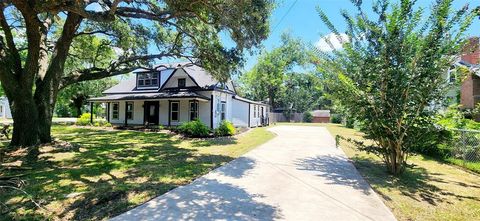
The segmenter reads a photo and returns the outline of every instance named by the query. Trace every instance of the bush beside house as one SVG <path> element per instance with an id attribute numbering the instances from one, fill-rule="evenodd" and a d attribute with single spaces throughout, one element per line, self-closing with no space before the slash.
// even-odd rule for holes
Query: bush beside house
<path id="1" fill-rule="evenodd" d="M 186 122 L 175 128 L 173 130 L 188 137 L 197 138 L 201 138 L 213 136 L 231 136 L 235 134 L 236 133 L 236 129 L 232 123 L 228 121 L 225 120 L 220 123 L 219 127 L 213 130 L 213 131 L 206 125 L 200 121 L 198 120 L 193 120 L 195 121 Z"/>
<path id="2" fill-rule="evenodd" d="M 78 119 L 77 117 L 76 125 L 79 126 L 86 126 L 105 127 L 111 127 L 112 125 L 108 122 L 104 120 L 94 120 L 93 124 L 90 122 L 91 118 L 91 113 L 83 113 Z"/>
<path id="3" fill-rule="evenodd" d="M 178 132 L 179 132 L 184 135 L 190 137 L 205 137 L 209 136 L 210 132 L 210 131 L 209 127 L 200 121 L 198 120 L 193 120 L 195 121 L 186 122 L 182 124 L 177 128 Z"/>
<path id="4" fill-rule="evenodd" d="M 215 133 L 214 131 L 215 136 L 231 136 L 235 134 L 236 130 L 234 126 L 231 122 L 225 120 L 221 122 L 221 123 L 217 129 L 215 129 Z"/>

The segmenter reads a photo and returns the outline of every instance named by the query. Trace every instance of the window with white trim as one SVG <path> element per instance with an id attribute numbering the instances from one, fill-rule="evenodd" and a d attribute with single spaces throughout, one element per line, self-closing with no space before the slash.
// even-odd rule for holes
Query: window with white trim
<path id="1" fill-rule="evenodd" d="M 129 120 L 133 120 L 134 110 L 134 103 L 132 102 L 127 102 L 127 119 Z"/>
<path id="2" fill-rule="evenodd" d="M 254 108 L 253 112 L 254 118 L 258 117 L 256 115 L 257 112 L 256 111 L 256 105 L 254 105 Z"/>
<path id="3" fill-rule="evenodd" d="M 119 119 L 119 104 L 117 101 L 116 103 L 112 103 L 112 119 Z"/>
<path id="4" fill-rule="evenodd" d="M 198 101 L 190 101 L 189 105 L 190 107 L 190 120 L 192 121 L 198 119 Z"/>
<path id="5" fill-rule="evenodd" d="M 150 73 L 139 73 L 137 74 L 137 78 L 138 80 L 137 85 L 139 88 L 158 87 L 159 83 L 158 73 L 154 72 Z"/>
<path id="6" fill-rule="evenodd" d="M 226 118 L 226 103 L 227 102 L 223 101 L 221 103 L 221 120 L 225 120 Z"/>
<path id="7" fill-rule="evenodd" d="M 171 102 L 170 111 L 170 117 L 171 121 L 179 121 L 179 102 Z"/>

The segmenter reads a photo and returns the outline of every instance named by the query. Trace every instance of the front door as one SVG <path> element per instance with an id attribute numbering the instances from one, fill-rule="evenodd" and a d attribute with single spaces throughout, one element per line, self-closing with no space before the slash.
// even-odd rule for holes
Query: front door
<path id="1" fill-rule="evenodd" d="M 159 102 L 157 101 L 145 101 L 144 104 L 144 124 L 147 125 L 158 125 L 159 121 Z"/>

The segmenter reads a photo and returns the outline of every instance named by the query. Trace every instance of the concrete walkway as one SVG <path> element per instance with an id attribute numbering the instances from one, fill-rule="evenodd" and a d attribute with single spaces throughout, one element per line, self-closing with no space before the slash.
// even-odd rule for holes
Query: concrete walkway
<path id="1" fill-rule="evenodd" d="M 347 159 L 343 152 L 335 147 L 334 140 L 325 128 L 321 127 L 295 126 L 279 126 L 270 129 L 277 137 L 226 165 L 217 169 L 185 186 L 177 188 L 113 219 L 117 221 L 124 220 L 134 221 L 143 220 L 300 220 L 395 220 L 394 216 L 358 173 L 355 168 Z"/>

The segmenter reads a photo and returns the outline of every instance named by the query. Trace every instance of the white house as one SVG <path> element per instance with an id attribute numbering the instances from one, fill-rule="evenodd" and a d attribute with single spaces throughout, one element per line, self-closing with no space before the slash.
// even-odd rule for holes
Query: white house
<path id="1" fill-rule="evenodd" d="M 183 63 L 161 65 L 153 70 L 141 70 L 134 72 L 135 76 L 103 92 L 103 96 L 89 99 L 90 102 L 99 102 L 106 103 L 107 115 L 107 120 L 114 125 L 156 125 L 175 126 L 191 120 L 198 119 L 211 128 L 216 128 L 222 120 L 228 120 L 238 127 L 256 127 L 268 124 L 268 118 L 269 106 L 265 103 L 249 100 L 238 96 L 233 82 L 221 83 L 213 78 L 207 71 L 197 65 Z"/>
<path id="2" fill-rule="evenodd" d="M 12 117 L 12 116 L 8 100 L 6 97 L 0 97 L 0 119 L 11 119 Z"/>

